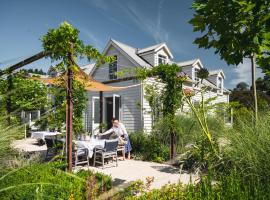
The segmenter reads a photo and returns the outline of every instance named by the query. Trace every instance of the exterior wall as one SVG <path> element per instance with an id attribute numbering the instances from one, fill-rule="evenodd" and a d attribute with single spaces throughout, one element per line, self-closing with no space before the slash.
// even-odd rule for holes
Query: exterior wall
<path id="1" fill-rule="evenodd" d="M 193 67 L 191 66 L 185 66 L 187 67 L 182 67 L 183 72 L 185 72 L 192 80 L 193 70 L 192 72 Z"/>
<path id="2" fill-rule="evenodd" d="M 165 52 L 163 48 L 161 49 L 155 53 L 155 65 L 153 66 L 157 66 L 158 64 L 158 55 L 162 55 L 167 57 L 167 63 L 169 63 L 169 55 Z"/>
<path id="3" fill-rule="evenodd" d="M 144 121 L 143 127 L 144 131 L 148 133 L 152 130 L 153 120 L 151 111 L 151 107 L 150 107 L 149 103 L 145 97 L 146 93 L 145 88 L 147 85 L 157 85 L 160 90 L 163 86 L 162 83 L 157 82 L 154 78 L 146 78 L 148 79 L 144 80 L 143 87 L 143 96 L 142 107 L 143 123 Z"/>
<path id="4" fill-rule="evenodd" d="M 119 91 L 109 92 L 105 92 L 103 93 L 103 97 L 112 97 L 114 93 L 121 96 L 121 106 L 120 119 L 125 125 L 128 131 L 132 132 L 144 129 L 143 128 L 142 115 L 142 113 L 140 105 L 142 100 L 141 91 L 141 85 L 140 85 L 133 87 L 129 88 Z M 87 125 L 88 131 L 92 131 L 92 100 L 93 96 L 95 96 L 99 97 L 99 93 L 95 92 L 89 92 L 87 93 L 88 99 L 87 106 L 87 110 L 86 114 L 87 114 L 89 118 L 87 122 Z M 115 86 L 127 86 L 140 84 L 137 81 L 133 80 L 128 80 L 130 81 L 124 81 L 110 84 L 108 85 Z M 103 119 L 105 122 L 105 113 L 103 115 L 104 119 Z M 105 112 L 105 107 L 103 104 L 104 111 Z"/>
<path id="5" fill-rule="evenodd" d="M 150 64 L 150 65 L 155 66 L 155 53 L 151 52 L 149 53 L 141 54 L 140 56 Z"/>
<path id="6" fill-rule="evenodd" d="M 119 50 L 112 46 L 111 46 L 106 54 L 107 55 L 116 55 L 117 57 L 117 71 L 121 71 L 124 69 L 130 69 L 134 67 L 135 65 L 124 56 Z M 102 65 L 96 69 L 94 71 L 92 75 L 94 78 L 96 80 L 101 82 L 110 80 L 109 79 L 109 66 L 106 62 L 106 64 Z M 132 75 L 125 73 L 126 74 L 122 77 L 121 78 L 127 77 Z"/>

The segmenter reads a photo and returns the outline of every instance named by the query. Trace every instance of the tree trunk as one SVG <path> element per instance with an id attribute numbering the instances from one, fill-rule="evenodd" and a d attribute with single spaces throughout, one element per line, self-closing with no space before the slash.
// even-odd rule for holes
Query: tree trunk
<path id="1" fill-rule="evenodd" d="M 254 119 L 255 125 L 258 119 L 258 112 L 257 97 L 256 81 L 256 62 L 255 64 L 256 57 L 254 53 L 251 57 L 251 61 L 252 73 L 252 88 L 253 92 L 254 106 Z"/>
<path id="2" fill-rule="evenodd" d="M 13 78 L 11 72 L 7 77 L 7 90 L 6 105 L 7 119 L 7 123 L 9 127 L 11 124 L 11 116 L 10 116 L 12 111 L 11 108 L 11 93 L 13 86 L 13 80 L 12 80 Z"/>
<path id="3" fill-rule="evenodd" d="M 170 159 L 172 160 L 174 159 L 176 155 L 176 150 L 175 148 L 176 144 L 175 146 L 176 142 L 176 135 L 174 130 L 172 130 L 170 136 Z"/>

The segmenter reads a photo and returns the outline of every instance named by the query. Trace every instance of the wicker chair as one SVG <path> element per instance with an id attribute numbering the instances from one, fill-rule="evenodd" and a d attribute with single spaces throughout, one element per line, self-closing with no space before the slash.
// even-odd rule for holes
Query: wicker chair
<path id="1" fill-rule="evenodd" d="M 96 163 L 102 164 L 102 169 L 104 169 L 104 160 L 110 158 L 116 158 L 116 166 L 118 166 L 117 150 L 118 144 L 118 139 L 114 139 L 116 140 L 109 140 L 105 141 L 105 145 L 104 148 L 96 147 L 94 150 L 94 162 L 93 164 L 94 168 Z M 101 161 L 97 161 L 97 160 L 99 157 Z"/>

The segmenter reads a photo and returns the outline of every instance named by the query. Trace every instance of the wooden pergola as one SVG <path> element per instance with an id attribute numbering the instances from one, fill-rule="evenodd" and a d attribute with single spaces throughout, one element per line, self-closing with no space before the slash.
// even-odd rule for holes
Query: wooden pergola
<path id="1" fill-rule="evenodd" d="M 72 115 L 73 117 L 73 112 L 72 89 L 72 81 L 75 79 L 81 83 L 85 86 L 85 90 L 90 91 L 99 92 L 100 98 L 100 122 L 104 121 L 103 120 L 103 100 L 102 102 L 103 96 L 103 92 L 119 91 L 128 87 L 115 87 L 106 85 L 95 80 L 84 72 L 81 68 L 78 67 L 78 71 L 73 72 L 70 68 L 64 74 L 57 77 L 47 78 L 31 77 L 31 79 L 43 82 L 43 83 L 57 85 L 64 81 L 64 86 L 67 91 L 67 96 L 66 101 L 67 99 L 66 116 L 66 146 L 68 165 L 68 171 L 72 171 L 72 142 L 73 122 Z M 45 57 L 51 54 L 48 52 L 43 51 L 30 57 L 3 70 L 0 71 L 0 76 L 8 75 L 8 83 L 7 87 L 11 89 L 12 87 L 12 73 L 17 70 L 26 65 Z M 11 101 L 9 96 L 7 99 L 7 112 L 10 112 Z"/>

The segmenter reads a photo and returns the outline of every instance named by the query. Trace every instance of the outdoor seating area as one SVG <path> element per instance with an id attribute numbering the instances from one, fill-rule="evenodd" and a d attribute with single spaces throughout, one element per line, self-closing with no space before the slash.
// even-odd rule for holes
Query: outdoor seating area
<path id="1" fill-rule="evenodd" d="M 115 162 L 115 165 L 110 165 L 110 167 L 114 166 L 117 167 L 119 158 L 124 161 L 125 159 L 125 150 L 124 145 L 119 145 L 118 138 L 114 139 L 110 138 L 110 134 L 106 135 L 89 137 L 89 135 L 85 136 L 78 136 L 76 140 L 73 140 L 72 159 L 73 167 L 82 166 L 88 165 L 86 166 L 102 167 L 103 170 L 105 165 L 110 162 Z M 31 137 L 20 140 L 15 140 L 13 143 L 13 148 L 18 150 L 19 152 L 23 152 L 28 154 L 39 153 L 44 160 L 48 161 L 58 154 L 65 155 L 65 143 L 66 139 L 62 136 L 65 136 L 59 132 L 40 131 L 36 131 L 31 133 Z"/>

